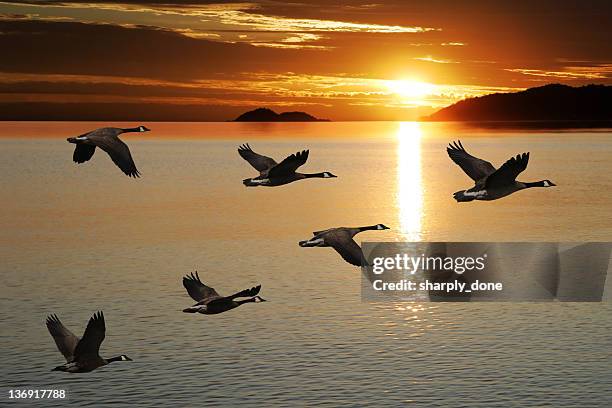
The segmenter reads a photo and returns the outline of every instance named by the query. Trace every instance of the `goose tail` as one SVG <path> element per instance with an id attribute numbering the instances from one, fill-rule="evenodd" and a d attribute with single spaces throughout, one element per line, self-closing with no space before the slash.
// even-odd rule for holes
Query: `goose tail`
<path id="1" fill-rule="evenodd" d="M 259 184 L 260 183 L 252 182 L 254 181 L 250 178 L 243 180 L 243 184 L 248 187 L 251 186 L 258 186 Z"/>
<path id="2" fill-rule="evenodd" d="M 465 194 L 466 190 L 460 190 L 462 191 L 458 191 L 453 194 L 454 199 L 458 202 L 467 202 L 472 201 L 476 198 L 475 197 L 474 195 L 467 195 Z"/>

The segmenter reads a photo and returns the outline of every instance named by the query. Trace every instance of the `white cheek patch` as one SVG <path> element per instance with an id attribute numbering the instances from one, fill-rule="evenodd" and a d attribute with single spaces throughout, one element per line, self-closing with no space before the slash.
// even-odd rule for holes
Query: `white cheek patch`
<path id="1" fill-rule="evenodd" d="M 548 181 L 544 181 L 544 186 L 546 187 L 550 187 L 551 186 L 549 182 Z"/>

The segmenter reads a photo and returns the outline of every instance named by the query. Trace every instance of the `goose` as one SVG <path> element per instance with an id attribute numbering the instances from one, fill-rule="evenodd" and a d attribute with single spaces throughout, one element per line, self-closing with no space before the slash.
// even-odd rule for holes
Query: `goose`
<path id="1" fill-rule="evenodd" d="M 453 196 L 457 202 L 466 202 L 474 200 L 493 200 L 501 198 L 523 189 L 535 187 L 550 187 L 557 186 L 551 180 L 543 180 L 535 182 L 521 182 L 516 180 L 516 177 L 527 168 L 529 157 L 529 152 L 520 154 L 507 160 L 498 170 L 491 163 L 473 156 L 468 153 L 463 147 L 460 141 L 457 141 L 447 147 L 447 152 L 452 161 L 459 165 L 468 176 L 475 182 L 475 186 L 469 189 L 455 192 Z"/>
<path id="2" fill-rule="evenodd" d="M 238 148 L 238 152 L 242 158 L 251 164 L 256 170 L 260 172 L 259 176 L 242 180 L 245 186 L 277 186 L 287 184 L 299 180 L 310 178 L 333 178 L 338 177 L 328 171 L 317 173 L 299 173 L 295 171 L 300 167 L 305 164 L 308 158 L 309 151 L 305 150 L 296 153 L 289 156 L 279 163 L 269 157 L 264 156 L 254 152 L 248 144 L 244 144 Z"/>
<path id="3" fill-rule="evenodd" d="M 235 308 L 243 304 L 252 302 L 257 303 L 267 301 L 256 294 L 261 290 L 261 285 L 246 289 L 229 296 L 224 297 L 218 294 L 215 289 L 204 284 L 200 279 L 197 271 L 183 278 L 183 284 L 189 295 L 198 303 L 183 310 L 183 312 L 188 313 L 217 314 L 225 312 Z M 234 300 L 237 298 L 248 298 L 243 300 Z"/>
<path id="4" fill-rule="evenodd" d="M 100 357 L 99 350 L 101 344 L 105 337 L 106 326 L 103 313 L 101 311 L 94 314 L 90 319 L 82 338 L 80 339 L 64 326 L 58 317 L 54 314 L 49 315 L 46 320 L 46 325 L 59 350 L 66 360 L 66 364 L 55 367 L 52 371 L 61 371 L 73 373 L 78 373 L 89 372 L 101 367 L 117 361 L 133 361 L 124 354 L 107 359 Z"/>
<path id="5" fill-rule="evenodd" d="M 331 247 L 336 250 L 346 262 L 356 266 L 361 266 L 364 257 L 361 248 L 353 239 L 355 235 L 361 232 L 369 230 L 384 230 L 390 228 L 382 224 L 354 228 L 344 227 L 332 228 L 325 230 L 313 232 L 313 237 L 299 242 L 299 247 Z"/>
<path id="6" fill-rule="evenodd" d="M 127 175 L 134 178 L 140 177 L 140 173 L 137 169 L 133 160 L 128 146 L 118 138 L 119 134 L 134 132 L 146 132 L 151 130 L 143 126 L 139 126 L 134 128 L 116 128 L 110 127 L 100 128 L 84 134 L 80 136 L 67 138 L 67 141 L 76 145 L 73 155 L 74 162 L 80 164 L 90 160 L 95 152 L 96 146 L 105 151 L 116 165 Z"/>

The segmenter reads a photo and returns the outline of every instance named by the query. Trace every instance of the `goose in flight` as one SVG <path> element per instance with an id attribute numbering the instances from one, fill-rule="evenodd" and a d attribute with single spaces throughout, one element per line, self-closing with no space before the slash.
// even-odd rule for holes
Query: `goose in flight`
<path id="1" fill-rule="evenodd" d="M 453 196 L 459 202 L 465 202 L 475 200 L 493 200 L 501 198 L 523 189 L 535 187 L 551 187 L 556 185 L 549 180 L 543 180 L 535 182 L 521 182 L 516 180 L 516 177 L 527 168 L 529 157 L 529 153 L 523 153 L 509 159 L 497 170 L 491 163 L 473 156 L 468 153 L 463 147 L 460 141 L 450 144 L 447 148 L 447 152 L 452 161 L 459 165 L 468 176 L 475 182 L 475 186 L 469 189 L 455 192 Z"/>
<path id="2" fill-rule="evenodd" d="M 355 235 L 361 232 L 369 230 L 384 230 L 390 228 L 382 224 L 354 228 L 342 227 L 313 232 L 313 237 L 308 240 L 300 241 L 299 243 L 300 247 L 331 247 L 339 253 L 344 260 L 353 265 L 358 266 L 362 266 L 363 253 L 360 247 L 353 239 Z"/>
<path id="3" fill-rule="evenodd" d="M 99 350 L 101 344 L 105 337 L 105 322 L 103 312 L 97 312 L 90 319 L 82 338 L 80 339 L 64 326 L 55 314 L 47 316 L 46 325 L 50 333 L 54 339 L 58 349 L 66 359 L 66 364 L 55 367 L 52 371 L 61 371 L 75 373 L 89 372 L 116 361 L 133 361 L 128 356 L 122 355 L 107 359 L 100 357 Z"/>
<path id="4" fill-rule="evenodd" d="M 242 180 L 245 186 L 277 186 L 308 178 L 331 178 L 338 177 L 329 172 L 311 173 L 301 173 L 295 172 L 298 168 L 306 163 L 309 153 L 308 149 L 289 156 L 279 163 L 269 157 L 264 156 L 254 152 L 248 144 L 244 144 L 238 148 L 238 152 L 242 158 L 251 164 L 256 170 L 260 172 L 259 176 Z"/>
<path id="5" fill-rule="evenodd" d="M 198 303 L 183 310 L 183 312 L 190 313 L 216 314 L 228 311 L 246 303 L 257 303 L 267 301 L 258 295 L 261 285 L 246 289 L 226 297 L 219 295 L 216 290 L 202 283 L 197 272 L 186 275 L 183 279 L 183 284 L 189 295 Z M 236 300 L 236 298 L 248 298 L 243 300 Z"/>
<path id="6" fill-rule="evenodd" d="M 79 163 L 83 163 L 91 159 L 97 146 L 105 151 L 116 165 L 127 175 L 131 177 L 140 177 L 140 173 L 137 169 L 131 155 L 129 148 L 118 136 L 123 133 L 136 132 L 146 132 L 151 130 L 143 126 L 139 126 L 134 128 L 117 128 L 109 127 L 97 129 L 77 137 L 71 137 L 66 140 L 76 145 L 73 155 L 74 162 Z"/>

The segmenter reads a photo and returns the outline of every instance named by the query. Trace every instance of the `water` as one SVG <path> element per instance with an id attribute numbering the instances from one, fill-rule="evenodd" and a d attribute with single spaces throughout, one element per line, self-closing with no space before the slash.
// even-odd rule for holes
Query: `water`
<path id="1" fill-rule="evenodd" d="M 608 132 L 533 132 L 477 130 L 453 125 L 405 123 L 219 124 L 151 123 L 147 135 L 124 135 L 143 178 L 134 180 L 124 176 L 100 150 L 89 163 L 78 166 L 71 162 L 72 147 L 63 139 L 100 126 L 95 123 L 5 123 L 0 126 L 0 167 L 3 183 L 0 241 L 2 283 L 0 316 L 1 374 L 3 387 L 55 387 L 68 389 L 69 402 L 45 402 L 44 406 L 99 406 L 110 404 L 133 406 L 253 405 L 352 406 L 365 404 L 430 406 L 607 406 L 611 396 L 612 307 L 608 304 L 517 304 L 363 303 L 360 296 L 360 272 L 327 248 L 300 248 L 296 243 L 316 230 L 334 226 L 355 226 L 384 223 L 393 229 L 363 233 L 358 240 L 403 241 L 609 241 L 612 236 L 612 163 L 612 140 Z M 521 180 L 551 179 L 559 187 L 524 191 L 494 202 L 455 203 L 451 193 L 470 186 L 470 180 L 446 157 L 445 143 L 460 137 L 468 151 L 497 165 L 519 152 L 531 151 L 531 160 Z M 111 365 L 82 376 L 49 371 L 63 361 L 43 323 L 47 313 L 57 313 L 67 327 L 80 336 L 90 315 L 97 310 L 105 311 L 108 332 L 100 354 L 108 357 L 124 353 L 135 361 Z M 254 150 L 279 159 L 304 147 L 311 150 L 306 172 L 331 171 L 339 178 L 308 180 L 277 188 L 246 189 L 240 181 L 257 173 L 235 153 L 237 145 L 249 141 Z M 180 313 L 192 301 L 181 286 L 181 277 L 194 270 L 223 295 L 261 283 L 265 304 L 249 304 L 219 316 L 205 316 Z"/>

